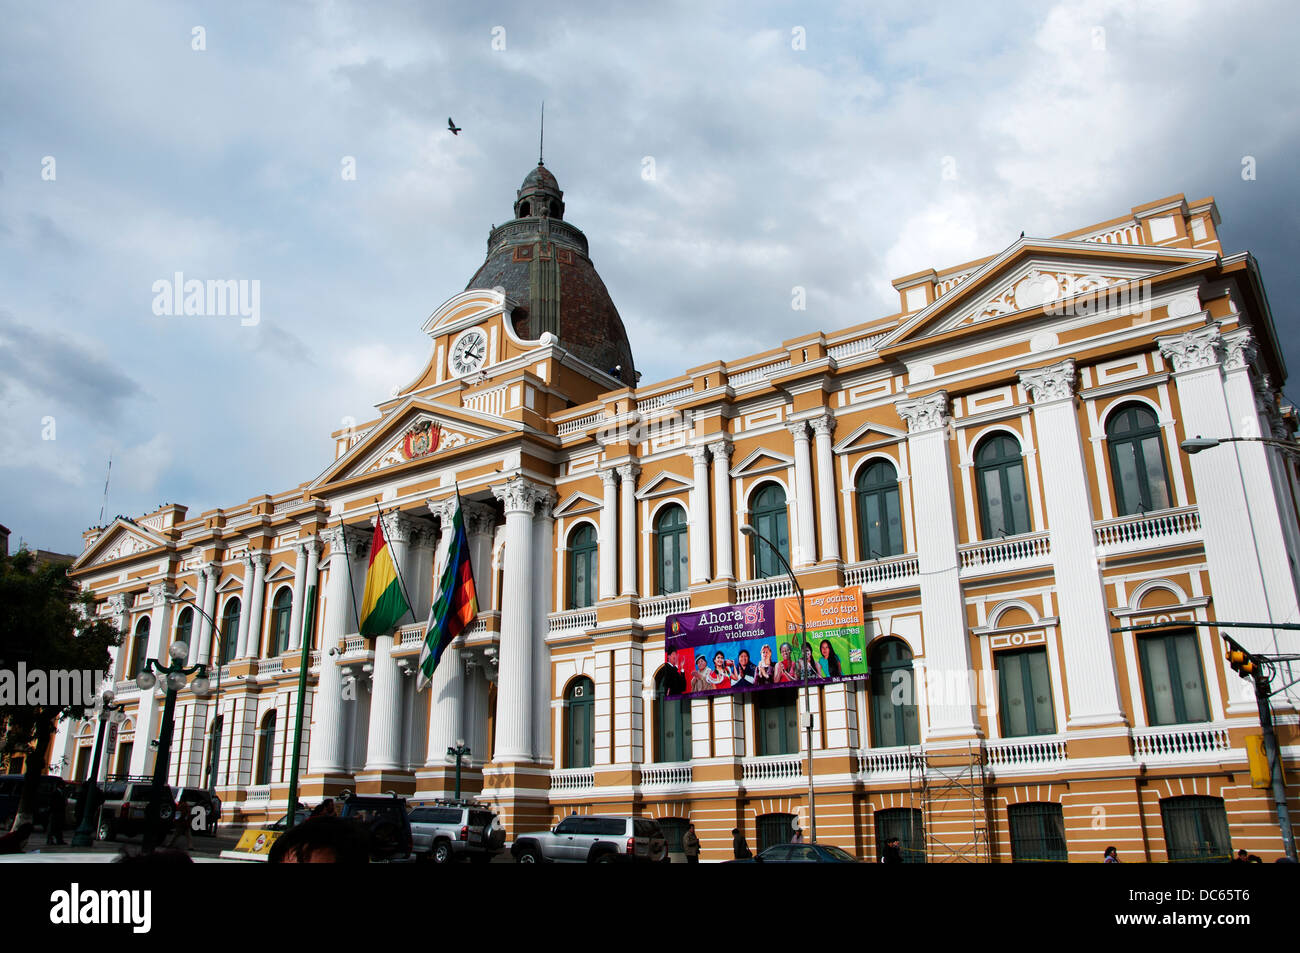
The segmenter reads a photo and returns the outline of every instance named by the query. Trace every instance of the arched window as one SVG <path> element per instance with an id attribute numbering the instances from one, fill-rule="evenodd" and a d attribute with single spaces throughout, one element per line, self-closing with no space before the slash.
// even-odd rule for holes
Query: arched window
<path id="1" fill-rule="evenodd" d="M 216 787 L 218 780 L 218 772 L 224 720 L 223 715 L 218 715 L 214 720 L 210 733 L 209 752 L 209 757 L 207 765 L 205 787 L 210 790 Z"/>
<path id="2" fill-rule="evenodd" d="M 133 679 L 143 670 L 148 654 L 148 644 L 151 626 L 151 619 L 146 615 L 138 621 L 134 634 L 129 669 L 126 674 L 127 679 Z"/>
<path id="3" fill-rule="evenodd" d="M 270 637 L 267 654 L 268 658 L 276 657 L 287 651 L 289 643 L 289 637 L 290 621 L 292 613 L 292 591 L 287 585 L 278 590 L 273 600 L 271 616 Z"/>
<path id="4" fill-rule="evenodd" d="M 590 678 L 580 677 L 571 682 L 565 692 L 564 703 L 565 768 L 587 768 L 593 765 L 594 745 L 593 740 L 594 684 Z"/>
<path id="5" fill-rule="evenodd" d="M 593 605 L 596 601 L 597 583 L 597 542 L 595 530 L 590 524 L 584 523 L 571 534 L 568 555 L 568 608 L 581 608 Z"/>
<path id="6" fill-rule="evenodd" d="M 259 749 L 255 784 L 260 785 L 270 784 L 274 762 L 274 751 L 277 716 L 277 712 L 273 709 L 266 714 L 258 733 L 258 741 Z"/>
<path id="7" fill-rule="evenodd" d="M 890 840 L 897 838 L 904 863 L 926 863 L 926 857 L 924 827 L 922 810 L 913 808 L 892 808 L 874 812 L 875 845 L 878 856 L 882 856 Z"/>
<path id="8" fill-rule="evenodd" d="M 787 844 L 791 841 L 796 821 L 795 815 L 784 813 L 771 813 L 757 816 L 756 823 L 759 852 L 771 847 L 782 844 Z"/>
<path id="9" fill-rule="evenodd" d="M 798 753 L 799 747 L 797 709 L 797 691 L 793 689 L 768 689 L 754 693 L 757 723 L 757 754 L 761 756 Z"/>
<path id="10" fill-rule="evenodd" d="M 1013 536 L 1031 531 L 1024 467 L 1019 442 L 1005 434 L 998 434 L 988 438 L 981 443 L 975 454 L 977 487 L 981 513 L 983 538 L 990 539 L 1001 536 Z"/>
<path id="11" fill-rule="evenodd" d="M 856 498 L 862 560 L 900 554 L 904 552 L 897 471 L 889 461 L 876 460 L 861 469 L 856 480 Z"/>
<path id="12" fill-rule="evenodd" d="M 887 638 L 879 641 L 872 647 L 870 655 L 871 730 L 873 747 L 893 747 L 919 744 L 919 732 L 912 666 L 912 652 L 901 639 Z"/>
<path id="13" fill-rule="evenodd" d="M 230 662 L 234 656 L 240 620 L 241 606 L 239 597 L 232 597 L 226 601 L 223 611 L 219 637 L 221 642 L 219 654 L 219 663 L 224 665 Z"/>
<path id="14" fill-rule="evenodd" d="M 654 760 L 658 762 L 677 762 L 690 760 L 692 756 L 691 742 L 692 730 L 689 700 L 681 697 L 673 698 L 666 697 L 673 683 L 675 672 L 670 666 L 664 666 L 655 679 L 655 696 L 654 713 L 655 741 Z M 683 686 L 677 685 L 679 691 Z"/>
<path id="15" fill-rule="evenodd" d="M 1108 419 L 1106 429 L 1112 474 L 1119 515 L 1128 515 L 1166 509 L 1171 506 L 1168 480 L 1162 443 L 1162 434 L 1155 415 L 1150 408 L 1142 404 L 1129 404 L 1115 410 Z"/>
<path id="16" fill-rule="evenodd" d="M 655 544 L 658 594 L 676 593 L 686 589 L 688 580 L 687 523 L 685 510 L 681 506 L 671 505 L 662 510 L 655 521 Z"/>
<path id="17" fill-rule="evenodd" d="M 191 642 L 193 631 L 194 610 L 190 607 L 186 607 L 179 614 L 175 628 L 174 642 L 183 642 L 188 646 Z"/>
<path id="18" fill-rule="evenodd" d="M 790 553 L 788 519 L 785 490 L 778 484 L 768 483 L 758 489 L 752 499 L 750 521 L 758 534 L 777 546 L 782 556 L 788 561 Z M 785 575 L 786 571 L 770 545 L 752 536 L 750 540 L 752 553 L 754 579 Z"/>

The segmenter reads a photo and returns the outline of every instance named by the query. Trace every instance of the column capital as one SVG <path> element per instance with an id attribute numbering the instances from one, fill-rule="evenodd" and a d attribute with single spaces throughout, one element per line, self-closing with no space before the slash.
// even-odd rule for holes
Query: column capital
<path id="1" fill-rule="evenodd" d="M 127 610 L 128 596 L 123 593 L 107 596 L 106 603 L 113 614 L 124 614 Z"/>
<path id="2" fill-rule="evenodd" d="M 214 582 L 219 576 L 221 567 L 220 564 L 214 561 L 210 561 L 201 566 L 200 570 L 207 578 L 210 582 Z"/>
<path id="3" fill-rule="evenodd" d="M 155 606 L 165 604 L 167 596 L 174 595 L 176 591 L 168 582 L 151 584 L 148 589 L 149 594 Z"/>
<path id="4" fill-rule="evenodd" d="M 270 554 L 259 551 L 251 554 L 251 560 L 255 569 L 261 570 L 263 573 L 269 567 L 270 559 Z"/>
<path id="5" fill-rule="evenodd" d="M 544 486 L 539 491 L 536 516 L 548 520 L 554 519 L 553 512 L 554 508 L 558 501 L 558 494 L 553 490 Z"/>
<path id="6" fill-rule="evenodd" d="M 830 436 L 835 429 L 836 421 L 833 415 L 828 413 L 824 413 L 815 417 L 809 419 L 808 422 L 815 436 Z"/>
<path id="7" fill-rule="evenodd" d="M 694 465 L 707 465 L 708 456 L 708 450 L 707 445 L 701 444 L 688 447 L 686 451 Z"/>
<path id="8" fill-rule="evenodd" d="M 1222 335 L 1221 339 L 1224 347 L 1223 367 L 1225 371 L 1244 369 L 1253 367 L 1258 351 L 1257 343 L 1250 329 L 1245 327 L 1240 327 Z"/>
<path id="9" fill-rule="evenodd" d="M 617 468 L 609 468 L 600 471 L 600 475 L 603 483 L 607 490 L 617 485 L 618 476 L 617 473 Z"/>
<path id="10" fill-rule="evenodd" d="M 808 426 L 807 421 L 801 419 L 796 421 L 788 422 L 784 425 L 796 441 L 808 441 Z"/>
<path id="11" fill-rule="evenodd" d="M 623 483 L 634 482 L 638 477 L 641 471 L 640 465 L 634 463 L 621 465 L 616 468 L 619 476 Z"/>
<path id="12" fill-rule="evenodd" d="M 246 571 L 251 571 L 253 562 L 253 552 L 245 549 L 237 558 L 244 567 Z"/>
<path id="13" fill-rule="evenodd" d="M 724 463 L 730 459 L 732 453 L 733 447 L 729 438 L 725 438 L 708 443 L 708 447 L 709 451 L 715 460 L 722 460 Z"/>
<path id="14" fill-rule="evenodd" d="M 314 536 L 299 539 L 294 541 L 293 546 L 296 553 L 300 553 L 305 556 L 309 555 L 314 548 L 317 555 L 321 553 L 322 546 L 321 541 Z"/>
<path id="15" fill-rule="evenodd" d="M 1214 322 L 1204 327 L 1177 335 L 1156 338 L 1156 342 L 1162 355 L 1172 363 L 1176 374 L 1216 366 L 1222 364 L 1224 346 L 1218 323 Z"/>
<path id="16" fill-rule="evenodd" d="M 1073 359 L 1066 359 L 1060 362 L 1046 367 L 1020 371 L 1018 375 L 1020 383 L 1029 394 L 1035 404 L 1043 404 L 1072 398 L 1077 391 L 1077 375 L 1076 364 Z"/>
<path id="17" fill-rule="evenodd" d="M 945 428 L 948 423 L 949 396 L 947 390 L 940 390 L 922 397 L 899 400 L 895 402 L 896 411 L 907 424 L 909 433 L 919 433 Z"/>
<path id="18" fill-rule="evenodd" d="M 351 555 L 358 556 L 363 554 L 367 549 L 372 533 L 372 528 L 359 526 L 335 525 L 321 531 L 319 537 L 334 552 L 344 549 L 348 550 Z"/>
<path id="19" fill-rule="evenodd" d="M 462 501 L 462 514 L 465 521 L 467 533 L 471 535 L 483 535 L 490 534 L 496 526 L 497 513 L 495 507 L 489 504 L 470 501 Z M 449 521 L 452 515 L 449 510 L 447 517 Z"/>
<path id="20" fill-rule="evenodd" d="M 524 513 L 531 516 L 542 493 L 541 487 L 517 475 L 508 480 L 505 484 L 491 488 L 493 495 L 504 504 L 506 513 Z"/>
<path id="21" fill-rule="evenodd" d="M 408 544 L 419 531 L 419 524 L 409 515 L 400 510 L 382 514 L 384 534 L 387 540 Z"/>

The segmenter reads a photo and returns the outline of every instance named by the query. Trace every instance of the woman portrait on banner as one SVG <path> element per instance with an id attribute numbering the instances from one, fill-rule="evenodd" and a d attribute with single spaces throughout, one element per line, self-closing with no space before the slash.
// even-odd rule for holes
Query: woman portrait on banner
<path id="1" fill-rule="evenodd" d="M 802 647 L 799 668 L 801 679 L 819 679 L 825 677 L 822 668 L 814 657 L 810 642 L 803 642 Z"/>
<path id="2" fill-rule="evenodd" d="M 733 687 L 747 688 L 755 685 L 757 674 L 756 666 L 752 663 L 748 649 L 741 648 L 738 654 L 734 669 L 734 676 Z"/>
<path id="3" fill-rule="evenodd" d="M 754 684 L 759 685 L 770 685 L 774 683 L 775 668 L 772 657 L 772 647 L 765 642 L 761 647 L 760 653 L 761 657 L 760 661 L 756 667 L 755 673 Z"/>
<path id="4" fill-rule="evenodd" d="M 831 678 L 837 678 L 842 676 L 842 665 L 829 640 L 823 639 L 820 644 L 820 652 L 824 677 Z"/>
<path id="5" fill-rule="evenodd" d="M 709 687 L 713 689 L 730 688 L 732 680 L 729 670 L 730 663 L 726 660 L 724 653 L 718 649 L 714 655 L 714 668 L 707 671 L 705 676 L 709 683 Z"/>
<path id="6" fill-rule="evenodd" d="M 775 667 L 774 683 L 778 684 L 796 681 L 798 677 L 794 660 L 792 647 L 789 642 L 784 642 L 779 647 L 780 660 Z"/>
<path id="7" fill-rule="evenodd" d="M 695 671 L 690 684 L 690 689 L 691 693 L 708 691 L 711 687 L 707 675 L 707 660 L 702 656 L 695 658 Z"/>

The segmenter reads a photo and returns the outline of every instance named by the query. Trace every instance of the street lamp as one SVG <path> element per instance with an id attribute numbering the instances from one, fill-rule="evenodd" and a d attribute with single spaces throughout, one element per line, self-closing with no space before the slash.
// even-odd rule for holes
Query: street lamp
<path id="1" fill-rule="evenodd" d="M 87 847 L 92 845 L 94 834 L 94 812 L 98 805 L 99 795 L 97 783 L 101 754 L 107 726 L 110 721 L 116 726 L 122 724 L 126 718 L 123 705 L 113 705 L 114 693 L 111 689 L 106 689 L 99 698 L 97 706 L 99 726 L 93 755 L 91 772 L 86 789 L 82 795 L 81 820 L 71 842 L 74 847 Z"/>
<path id="2" fill-rule="evenodd" d="M 1239 437 L 1205 438 L 1198 435 L 1194 438 L 1188 438 L 1180 443 L 1180 448 L 1189 455 L 1198 453 L 1204 450 L 1213 448 L 1225 443 L 1242 442 L 1258 442 L 1292 454 L 1300 454 L 1300 443 L 1272 438 L 1258 437 Z"/>
<path id="3" fill-rule="evenodd" d="M 455 746 L 447 748 L 447 754 L 456 759 L 455 800 L 459 801 L 461 797 L 461 772 L 462 758 L 470 754 L 471 750 L 466 744 L 463 738 L 457 740 Z"/>
<path id="4" fill-rule="evenodd" d="M 156 844 L 158 823 L 161 810 L 161 793 L 166 781 L 169 764 L 176 693 L 185 687 L 191 674 L 198 673 L 191 686 L 196 694 L 203 695 L 209 691 L 210 685 L 205 664 L 199 663 L 191 667 L 185 665 L 189 649 L 187 643 L 178 640 L 170 645 L 169 652 L 172 661 L 165 667 L 156 659 L 147 659 L 145 669 L 136 677 L 136 684 L 142 690 L 152 690 L 162 675 L 166 687 L 165 704 L 149 804 L 146 813 L 146 823 L 142 846 L 143 851 L 151 851 Z"/>
<path id="5" fill-rule="evenodd" d="M 810 842 L 816 842 L 816 828 L 814 774 L 812 739 L 812 719 L 810 695 L 810 687 L 805 672 L 804 693 L 804 726 L 806 734 L 810 837 Z M 762 535 L 750 524 L 743 524 L 739 530 L 745 536 L 754 538 L 766 543 L 782 564 L 798 596 L 800 609 L 802 642 L 804 646 L 808 645 L 804 593 L 791 567 L 776 545 Z"/>

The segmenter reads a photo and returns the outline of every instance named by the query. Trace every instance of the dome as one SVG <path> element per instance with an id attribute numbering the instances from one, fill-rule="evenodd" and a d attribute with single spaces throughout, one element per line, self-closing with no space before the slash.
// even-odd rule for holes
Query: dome
<path id="1" fill-rule="evenodd" d="M 579 229 L 564 220 L 563 194 L 554 175 L 540 163 L 524 179 L 515 199 L 515 219 L 491 230 L 486 260 L 466 286 L 466 290 L 502 287 L 508 295 L 523 304 L 514 312 L 515 330 L 522 337 L 535 340 L 548 331 L 556 335 L 562 347 L 594 367 L 635 387 L 636 377 L 631 350 L 623 323 L 603 282 L 589 258 L 587 238 Z"/>

